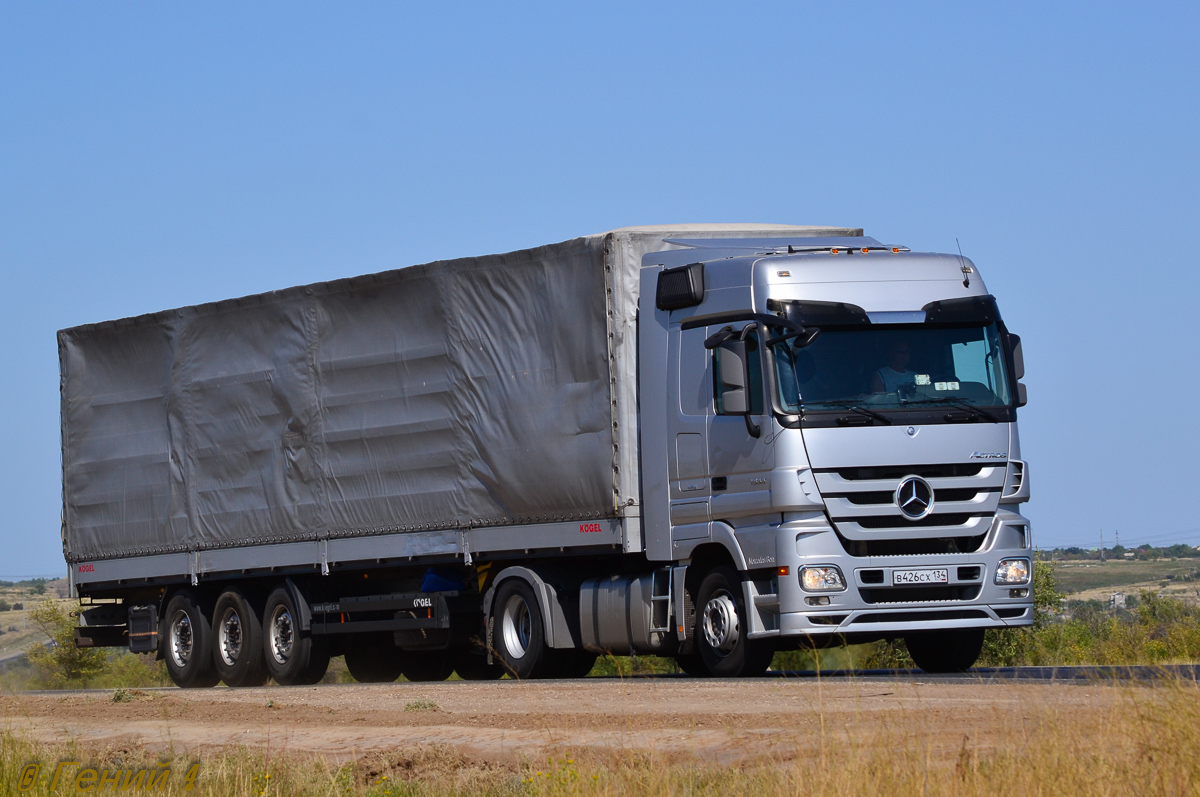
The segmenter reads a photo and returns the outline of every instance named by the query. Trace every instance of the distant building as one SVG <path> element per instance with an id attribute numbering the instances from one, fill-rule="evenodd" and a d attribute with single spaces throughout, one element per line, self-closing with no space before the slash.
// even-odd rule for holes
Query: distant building
<path id="1" fill-rule="evenodd" d="M 1126 551 L 1121 555 L 1126 559 L 1134 559 L 1138 553 L 1136 551 Z"/>
<path id="2" fill-rule="evenodd" d="M 1118 592 L 1116 593 L 1112 593 L 1109 598 L 1109 609 L 1122 609 L 1126 608 L 1126 594 Z"/>

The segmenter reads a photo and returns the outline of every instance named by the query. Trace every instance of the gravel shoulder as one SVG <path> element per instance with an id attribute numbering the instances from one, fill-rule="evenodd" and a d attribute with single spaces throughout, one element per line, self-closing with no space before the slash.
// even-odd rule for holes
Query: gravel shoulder
<path id="1" fill-rule="evenodd" d="M 452 749 L 475 760 L 507 763 L 570 751 L 657 753 L 671 758 L 697 758 L 720 764 L 804 756 L 832 738 L 858 745 L 928 730 L 952 748 L 968 738 L 983 745 L 998 732 L 1045 722 L 1048 716 L 1086 717 L 1101 735 L 1106 720 L 1127 706 L 1131 692 L 1150 694 L 1148 687 L 1052 683 L 990 683 L 900 677 L 895 679 L 763 679 L 724 681 L 683 679 L 585 679 L 576 681 L 403 683 L 282 688 L 130 691 L 115 703 L 112 692 L 0 695 L 0 726 L 44 742 L 76 741 L 87 747 L 143 746 L 182 755 L 247 747 L 281 754 L 318 755 L 338 764 L 372 752 L 432 746 Z"/>

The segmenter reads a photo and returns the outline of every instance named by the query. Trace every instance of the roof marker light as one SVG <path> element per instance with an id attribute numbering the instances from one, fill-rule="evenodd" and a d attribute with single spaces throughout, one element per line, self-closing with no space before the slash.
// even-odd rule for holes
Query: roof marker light
<path id="1" fill-rule="evenodd" d="M 836 256 L 839 252 L 838 247 L 837 249 L 836 247 L 831 249 L 831 254 Z"/>
<path id="2" fill-rule="evenodd" d="M 900 248 L 898 247 L 892 247 L 891 249 L 892 253 L 898 253 L 900 252 Z"/>
<path id="3" fill-rule="evenodd" d="M 869 253 L 869 249 L 865 247 L 861 249 L 861 253 L 865 255 Z"/>
<path id="4" fill-rule="evenodd" d="M 785 271 L 778 271 L 777 274 L 778 277 L 788 277 L 792 276 L 790 271 L 783 270 Z"/>

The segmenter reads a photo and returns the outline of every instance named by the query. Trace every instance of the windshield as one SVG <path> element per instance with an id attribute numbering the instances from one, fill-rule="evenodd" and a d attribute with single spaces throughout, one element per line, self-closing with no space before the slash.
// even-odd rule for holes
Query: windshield
<path id="1" fill-rule="evenodd" d="M 780 404 L 789 412 L 829 410 L 858 406 L 874 410 L 928 407 L 939 404 L 968 404 L 978 407 L 1008 407 L 1011 400 L 1000 334 L 995 324 L 962 326 L 896 325 L 844 328 L 824 328 L 813 344 L 798 350 L 786 343 L 774 346 Z"/>

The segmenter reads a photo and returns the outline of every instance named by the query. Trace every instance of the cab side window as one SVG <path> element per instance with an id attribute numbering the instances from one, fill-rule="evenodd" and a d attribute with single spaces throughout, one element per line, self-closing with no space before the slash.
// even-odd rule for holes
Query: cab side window
<path id="1" fill-rule="evenodd" d="M 757 333 L 753 333 L 746 338 L 749 373 L 749 387 L 751 410 L 752 415 L 761 415 L 764 411 L 762 380 L 762 372 L 759 341 Z M 720 358 L 722 351 L 719 347 L 712 350 L 713 358 L 713 388 L 716 414 L 721 415 L 725 414 L 723 402 L 723 395 L 725 391 L 719 377 L 720 369 Z"/>

